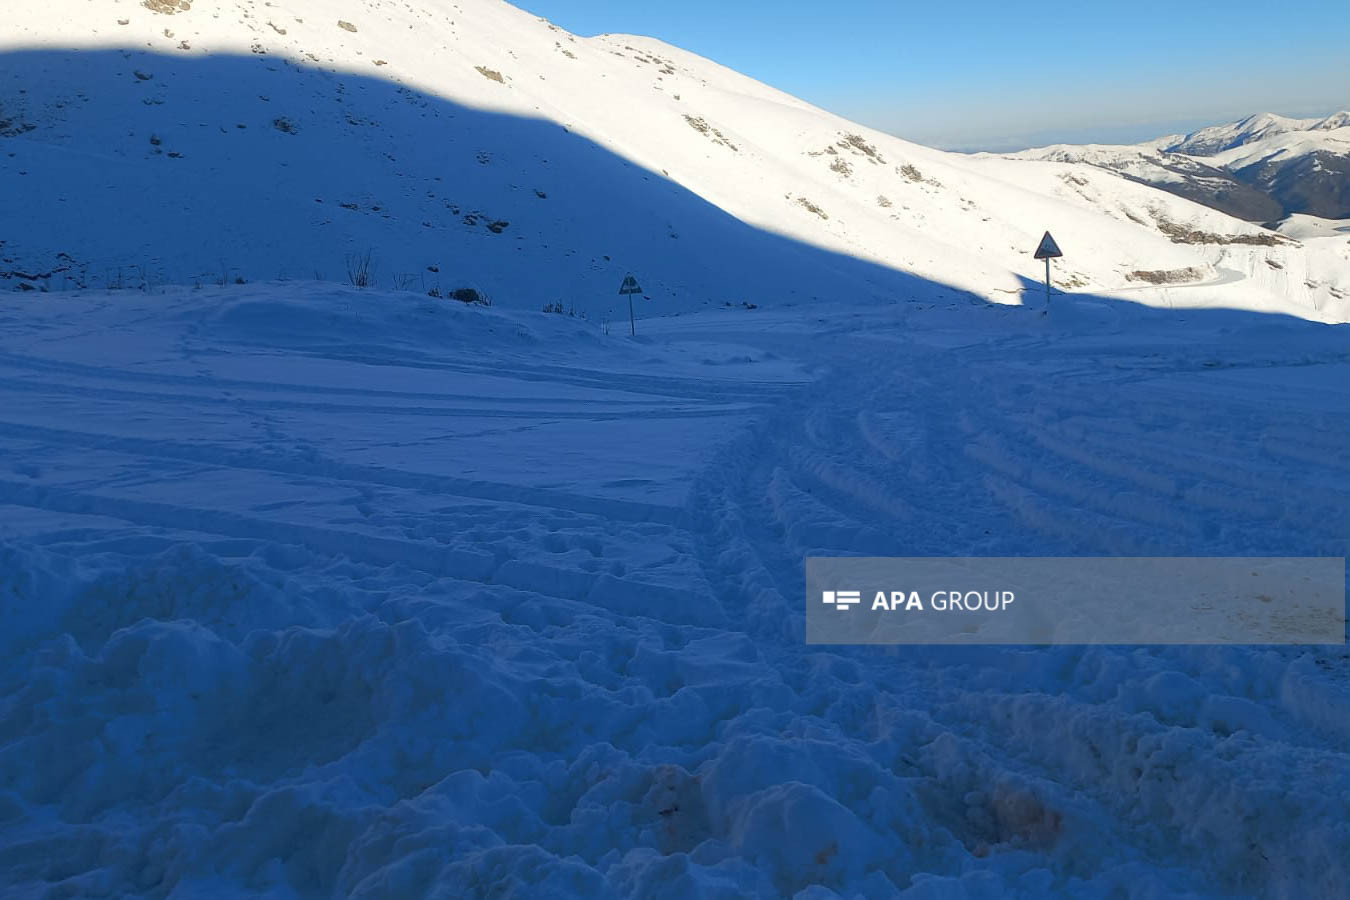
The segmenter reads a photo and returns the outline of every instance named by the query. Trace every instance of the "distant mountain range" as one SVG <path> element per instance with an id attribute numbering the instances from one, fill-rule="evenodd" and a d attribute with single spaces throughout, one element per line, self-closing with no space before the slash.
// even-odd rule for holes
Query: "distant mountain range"
<path id="1" fill-rule="evenodd" d="M 1262 112 L 1233 123 L 1204 128 L 1187 135 L 1173 135 L 1137 145 L 1058 145 L 1009 154 L 1018 158 L 1083 163 L 1116 172 L 1134 181 L 1146 183 L 1245 220 L 1271 224 L 1297 213 L 1332 219 L 1350 218 L 1350 111 L 1341 111 L 1325 118 L 1295 119 Z"/>

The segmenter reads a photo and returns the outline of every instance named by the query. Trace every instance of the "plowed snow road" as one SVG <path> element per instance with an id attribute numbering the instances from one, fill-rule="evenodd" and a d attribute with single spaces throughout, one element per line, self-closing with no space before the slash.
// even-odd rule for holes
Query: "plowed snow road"
<path id="1" fill-rule="evenodd" d="M 507 890 L 595 895 L 791 894 L 816 884 L 847 895 L 1336 895 L 1350 879 L 1350 660 L 1342 648 L 819 648 L 803 645 L 802 560 L 809 555 L 1345 555 L 1350 544 L 1350 365 L 1338 330 L 1233 313 L 1170 314 L 1066 299 L 1052 317 L 1001 307 L 730 311 L 649 321 L 637 343 L 565 317 L 450 308 L 395 294 L 355 315 L 344 291 L 265 286 L 148 297 L 55 297 L 7 310 L 0 346 L 0 650 L 0 884 L 18 892 L 270 892 L 275 896 L 478 894 Z M 289 319 L 327 322 L 323 334 L 288 332 Z"/>

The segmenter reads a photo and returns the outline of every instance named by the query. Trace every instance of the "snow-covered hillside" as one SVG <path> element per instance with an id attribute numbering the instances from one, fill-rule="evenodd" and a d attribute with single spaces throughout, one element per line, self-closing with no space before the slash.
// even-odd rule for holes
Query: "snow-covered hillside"
<path id="1" fill-rule="evenodd" d="M 1274 222 L 1283 216 L 1283 206 L 1264 192 L 1244 183 L 1233 174 L 1212 161 L 1163 150 L 1151 143 L 1136 145 L 1056 145 L 1008 154 L 1010 158 L 1082 164 L 1114 172 L 1131 181 L 1154 186 L 1241 219 L 1253 222 Z"/>
<path id="2" fill-rule="evenodd" d="M 760 306 L 845 296 L 893 300 L 968 294 L 1011 303 L 1042 275 L 1030 252 L 1047 228 L 1067 251 L 1058 275 L 1063 288 L 1159 303 L 1281 310 L 1336 322 L 1350 317 L 1350 278 L 1340 260 L 1162 192 L 1083 166 L 972 158 L 931 150 L 855 125 L 703 59 L 650 39 L 615 35 L 584 39 L 495 0 L 331 0 L 205 3 L 59 0 L 8 9 L 0 58 L 0 186 L 25 225 L 0 236 L 0 274 L 9 284 L 61 288 L 290 278 L 347 281 L 350 264 L 373 250 L 376 282 L 420 291 L 473 286 L 504 304 L 532 308 L 559 301 L 595 316 L 623 316 L 616 287 L 632 270 L 660 313 L 753 301 Z M 1255 279 L 1271 262 L 1310 273 L 1309 278 Z M 1138 289 L 1161 280 L 1200 288 L 1162 292 Z"/>
<path id="3" fill-rule="evenodd" d="M 1350 221 L 1331 219 L 1297 214 L 1289 217 L 1279 225 L 1280 233 L 1301 240 L 1330 237 L 1335 238 L 1343 236 L 1350 240 Z"/>

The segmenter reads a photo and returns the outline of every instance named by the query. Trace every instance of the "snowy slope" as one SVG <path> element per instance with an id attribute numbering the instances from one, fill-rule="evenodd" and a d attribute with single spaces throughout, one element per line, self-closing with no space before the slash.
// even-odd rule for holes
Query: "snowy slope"
<path id="1" fill-rule="evenodd" d="M 1055 145 L 1009 154 L 1012 158 L 1086 164 L 1117 173 L 1135 182 L 1152 185 L 1241 219 L 1253 222 L 1274 222 L 1283 216 L 1283 206 L 1266 193 L 1243 182 L 1216 162 L 1163 150 L 1151 142 L 1137 145 Z"/>
<path id="2" fill-rule="evenodd" d="M 263 4 L 238 0 L 209 5 L 62 0 L 10 10 L 3 36 L 0 186 L 26 214 L 24 230 L 0 237 L 0 276 L 12 283 L 56 288 L 294 278 L 345 281 L 349 260 L 373 249 L 379 284 L 425 289 L 476 286 L 504 304 L 529 308 L 560 301 L 600 318 L 625 314 L 614 292 L 626 271 L 637 273 L 655 311 L 857 297 L 893 300 L 964 292 L 1012 303 L 1042 274 L 1029 253 L 1046 228 L 1066 247 L 1061 287 L 1152 302 L 1280 310 L 1319 319 L 1350 319 L 1350 274 L 1298 244 L 1266 246 L 1271 234 L 1164 193 L 1077 166 L 973 159 L 920 147 L 858 126 L 657 40 L 613 35 L 584 40 L 495 0 L 458 3 L 328 0 Z M 1322 276 L 1308 281 L 1251 279 L 1275 252 Z M 1141 293 L 1139 273 L 1198 286 L 1190 293 Z"/>
<path id="3" fill-rule="evenodd" d="M 1350 880 L 1350 661 L 1343 647 L 829 648 L 802 644 L 801 566 L 805 555 L 1346 554 L 1350 537 L 1350 376 L 1341 330 L 1238 312 L 1172 312 L 1060 297 L 1052 313 L 974 305 L 731 310 L 648 321 L 638 342 L 567 316 L 447 304 L 411 294 L 294 283 L 13 297 L 0 316 L 0 893 L 6 896 L 549 897 L 1332 897 Z"/>
<path id="4" fill-rule="evenodd" d="M 1289 217 L 1278 226 L 1280 232 L 1296 239 L 1305 240 L 1314 238 L 1339 237 L 1343 235 L 1350 241 L 1350 222 L 1344 220 L 1328 219 L 1298 214 Z"/>

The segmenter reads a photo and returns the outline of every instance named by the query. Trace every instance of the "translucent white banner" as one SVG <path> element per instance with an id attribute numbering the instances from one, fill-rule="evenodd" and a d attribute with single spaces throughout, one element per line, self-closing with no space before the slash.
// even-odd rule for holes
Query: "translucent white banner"
<path id="1" fill-rule="evenodd" d="M 814 644 L 1345 644 L 1345 558 L 1117 558 L 882 558 L 812 557 L 806 561 L 806 638 Z"/>

